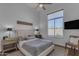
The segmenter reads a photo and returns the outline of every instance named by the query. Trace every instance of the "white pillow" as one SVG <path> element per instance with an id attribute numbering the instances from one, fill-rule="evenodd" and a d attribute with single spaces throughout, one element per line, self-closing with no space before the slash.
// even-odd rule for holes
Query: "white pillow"
<path id="1" fill-rule="evenodd" d="M 70 38 L 70 43 L 72 43 L 76 45 L 78 44 L 78 42 L 79 38 Z"/>

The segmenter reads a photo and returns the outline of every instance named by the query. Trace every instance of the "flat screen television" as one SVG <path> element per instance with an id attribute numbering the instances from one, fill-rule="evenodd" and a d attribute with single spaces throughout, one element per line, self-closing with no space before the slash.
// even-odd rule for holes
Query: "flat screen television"
<path id="1" fill-rule="evenodd" d="M 69 22 L 64 22 L 64 29 L 79 29 L 79 18 L 78 20 L 68 21 Z"/>

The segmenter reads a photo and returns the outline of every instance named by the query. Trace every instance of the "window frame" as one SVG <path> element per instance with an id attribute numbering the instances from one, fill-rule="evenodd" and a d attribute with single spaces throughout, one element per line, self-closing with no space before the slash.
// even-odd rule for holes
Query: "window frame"
<path id="1" fill-rule="evenodd" d="M 57 19 L 62 18 L 63 18 L 63 33 L 62 38 L 64 35 L 64 16 L 60 16 L 62 17 L 58 17 L 48 20 L 48 21 Z M 47 14 L 47 16 L 54 13 L 61 11 L 64 11 L 64 9 L 59 9 L 61 10 L 57 10 L 53 12 Z M 55 20 L 54 22 L 54 35 L 49 35 L 48 33 L 48 37 L 49 36 L 57 37 L 57 35 L 55 35 Z M 48 27 L 48 29 L 49 29 L 49 28 Z M 61 36 L 60 35 L 60 37 L 61 37 Z"/>

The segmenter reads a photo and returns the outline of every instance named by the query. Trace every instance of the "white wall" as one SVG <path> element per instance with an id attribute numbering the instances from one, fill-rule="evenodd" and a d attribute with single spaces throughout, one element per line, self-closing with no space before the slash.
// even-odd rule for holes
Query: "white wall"
<path id="1" fill-rule="evenodd" d="M 64 9 L 64 22 L 67 21 L 69 21 L 79 19 L 79 4 L 76 3 L 76 4 L 71 3 L 73 4 L 68 3 L 70 4 L 66 3 L 59 3 L 57 4 L 52 4 L 52 6 L 47 6 L 47 8 L 48 10 L 41 13 L 40 18 L 41 18 L 40 22 L 41 30 L 41 34 L 42 32 L 43 36 L 47 36 L 47 15 L 46 14 L 56 11 L 62 9 Z M 52 38 L 50 39 L 54 41 L 53 42 L 57 44 L 62 45 L 64 46 L 67 41 L 69 41 L 69 35 L 79 35 L 79 30 L 78 29 L 74 30 L 75 29 L 71 30 L 64 30 L 64 37 L 62 38 Z"/>
<path id="2" fill-rule="evenodd" d="M 39 23 L 39 15 L 37 11 L 27 6 L 27 4 L 9 4 L 7 3 L 3 4 L 4 3 L 0 4 L 0 24 L 4 26 L 5 28 L 6 25 L 9 26 L 15 27 L 16 26 L 16 22 L 17 20 L 21 20 L 25 21 L 32 22 L 34 26 L 38 25 Z M 1 32 L 3 31 L 0 31 L 0 35 L 1 33 L 0 38 L 1 40 L 2 38 L 2 36 Z M 0 45 L 1 45 L 1 41 L 0 39 Z M 2 28 L 1 26 L 0 29 Z M 1 49 L 0 48 L 0 50 L 1 50 Z M 0 47 L 1 47 L 1 46 L 0 46 Z"/>

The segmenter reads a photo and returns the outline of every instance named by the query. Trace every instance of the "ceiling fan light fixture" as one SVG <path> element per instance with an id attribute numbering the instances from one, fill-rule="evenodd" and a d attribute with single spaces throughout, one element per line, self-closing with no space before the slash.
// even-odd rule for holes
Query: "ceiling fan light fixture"
<path id="1" fill-rule="evenodd" d="M 39 7 L 43 7 L 43 4 L 40 4 Z"/>

